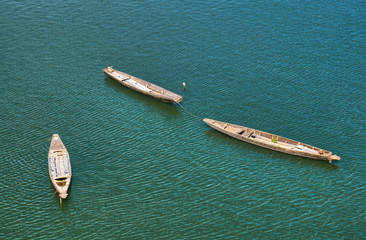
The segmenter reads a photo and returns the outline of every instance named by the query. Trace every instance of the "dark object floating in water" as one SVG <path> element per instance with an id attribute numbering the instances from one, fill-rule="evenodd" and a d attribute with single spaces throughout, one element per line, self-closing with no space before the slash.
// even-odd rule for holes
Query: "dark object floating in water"
<path id="1" fill-rule="evenodd" d="M 289 154 L 310 158 L 324 160 L 329 161 L 330 164 L 334 160 L 340 160 L 340 157 L 336 155 L 332 155 L 332 152 L 331 152 L 318 148 L 296 141 L 286 138 L 269 133 L 241 126 L 228 123 L 205 118 L 203 121 L 211 127 L 225 134 L 243 141 L 269 149 Z"/>
<path id="2" fill-rule="evenodd" d="M 104 73 L 121 84 L 133 90 L 141 93 L 164 102 L 173 103 L 177 103 L 181 101 L 183 97 L 174 93 L 163 88 L 146 81 L 130 75 L 119 71 L 112 68 L 111 66 L 107 68 L 103 69 Z"/>

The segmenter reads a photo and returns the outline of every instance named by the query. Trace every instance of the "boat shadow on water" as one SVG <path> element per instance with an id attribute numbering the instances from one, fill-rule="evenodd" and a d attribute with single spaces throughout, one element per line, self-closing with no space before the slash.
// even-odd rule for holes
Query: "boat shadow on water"
<path id="1" fill-rule="evenodd" d="M 150 107 L 152 107 L 157 110 L 164 113 L 176 118 L 182 117 L 181 111 L 178 105 L 179 104 L 175 104 L 165 103 L 158 100 L 132 90 L 118 83 L 114 80 L 109 77 L 105 77 L 105 81 L 108 86 L 111 87 L 117 91 L 122 93 L 130 98 L 135 99 L 144 103 Z"/>
<path id="2" fill-rule="evenodd" d="M 328 161 L 307 158 L 295 155 L 291 155 L 284 153 L 268 149 L 245 142 L 239 140 L 217 131 L 213 129 L 209 129 L 205 131 L 205 132 L 208 137 L 215 140 L 219 144 L 224 143 L 235 147 L 239 149 L 244 152 L 242 153 L 248 152 L 255 153 L 259 155 L 266 155 L 270 158 L 282 160 L 292 161 L 300 164 L 304 164 L 314 166 L 325 169 L 329 171 L 334 171 L 332 170 L 338 169 L 338 165 L 333 163 L 329 164 Z M 263 164 L 267 164 L 264 161 Z"/>

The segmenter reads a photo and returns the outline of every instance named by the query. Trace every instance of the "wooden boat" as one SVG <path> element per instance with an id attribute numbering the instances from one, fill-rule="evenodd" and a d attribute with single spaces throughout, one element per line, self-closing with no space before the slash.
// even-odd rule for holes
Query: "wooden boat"
<path id="1" fill-rule="evenodd" d="M 133 90 L 161 101 L 171 103 L 177 103 L 181 101 L 183 97 L 174 93 L 163 88 L 146 81 L 130 75 L 119 71 L 112 68 L 111 66 L 107 68 L 103 69 L 104 73 L 121 84 Z"/>
<path id="2" fill-rule="evenodd" d="M 71 181 L 71 166 L 68 152 L 60 138 L 58 134 L 53 134 L 49 150 L 48 157 L 49 172 L 50 178 L 52 182 L 60 197 L 60 201 L 68 196 L 67 192 Z"/>
<path id="3" fill-rule="evenodd" d="M 202 120 L 211 127 L 221 132 L 230 136 L 238 139 L 242 141 L 256 145 L 269 149 L 289 154 L 310 158 L 315 159 L 326 160 L 330 163 L 334 160 L 340 160 L 340 156 L 334 155 L 328 151 L 315 147 L 296 141 L 286 138 L 269 133 L 250 128 L 245 127 L 224 122 L 214 120 L 205 118 L 207 119 Z"/>

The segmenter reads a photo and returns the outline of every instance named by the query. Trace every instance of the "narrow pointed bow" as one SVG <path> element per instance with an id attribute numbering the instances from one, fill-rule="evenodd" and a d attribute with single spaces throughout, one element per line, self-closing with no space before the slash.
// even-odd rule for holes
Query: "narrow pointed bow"
<path id="1" fill-rule="evenodd" d="M 202 120 L 207 124 L 211 126 L 214 122 L 214 120 L 206 118 Z"/>

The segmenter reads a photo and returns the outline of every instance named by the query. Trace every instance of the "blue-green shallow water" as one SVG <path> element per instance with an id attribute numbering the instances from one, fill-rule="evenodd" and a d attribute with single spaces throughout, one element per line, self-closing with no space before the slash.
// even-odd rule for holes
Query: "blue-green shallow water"
<path id="1" fill-rule="evenodd" d="M 0 119 L 0 174 L 0 239 L 297 239 L 365 239 L 366 155 L 365 145 L 366 5 L 364 1 L 212 1 L 208 3 L 204 1 L 6 1 L 0 3 L 1 50 Z M 188 85 L 182 105 L 194 114 L 255 128 L 281 135 L 332 151 L 342 158 L 335 169 L 326 162 L 285 155 L 241 142 L 213 130 L 178 106 L 162 103 L 126 89 L 106 77 L 101 69 L 111 65 L 117 69 L 145 79 L 182 95 L 182 81 Z M 47 154 L 51 136 L 59 133 L 70 154 L 73 174 L 69 197 L 61 206 L 48 177 Z"/>

